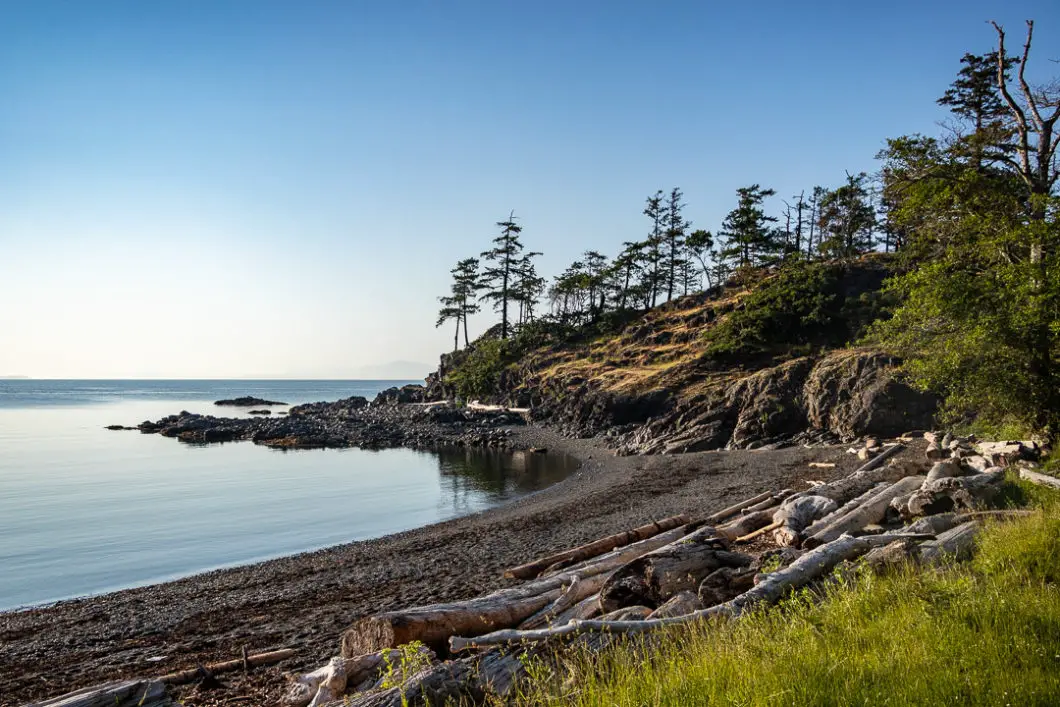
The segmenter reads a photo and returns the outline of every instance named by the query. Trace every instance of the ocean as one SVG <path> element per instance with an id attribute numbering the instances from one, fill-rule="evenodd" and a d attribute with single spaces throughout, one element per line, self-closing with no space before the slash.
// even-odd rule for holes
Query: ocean
<path id="1" fill-rule="evenodd" d="M 574 460 L 550 455 L 517 463 L 510 455 L 462 450 L 427 452 L 401 449 L 374 451 L 356 449 L 279 451 L 243 442 L 194 446 L 156 435 L 103 429 L 111 423 L 131 426 L 183 410 L 220 415 L 242 414 L 238 409 L 214 407 L 213 400 L 249 395 L 294 404 L 360 395 L 371 398 L 380 390 L 410 381 L 160 380 L 100 381 L 0 380 L 0 611 L 165 581 L 204 571 L 243 564 L 397 532 L 486 509 L 560 481 L 576 467 Z"/>

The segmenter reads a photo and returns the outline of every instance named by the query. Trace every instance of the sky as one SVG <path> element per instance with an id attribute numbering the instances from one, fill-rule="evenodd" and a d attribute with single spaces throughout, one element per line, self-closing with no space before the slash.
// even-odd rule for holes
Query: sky
<path id="1" fill-rule="evenodd" d="M 447 293 L 452 264 L 488 248 L 496 223 L 514 209 L 528 249 L 544 252 L 538 267 L 551 277 L 588 248 L 614 255 L 622 241 L 645 237 L 644 198 L 658 189 L 683 188 L 694 227 L 716 230 L 741 186 L 758 182 L 785 197 L 843 181 L 845 171 L 872 171 L 885 138 L 916 132 L 935 134 L 946 114 L 934 103 L 952 80 L 964 52 L 989 52 L 997 41 L 987 19 L 1005 24 L 1013 49 L 1022 43 L 1025 18 L 1037 20 L 1032 66 L 1047 77 L 1060 57 L 1060 3 L 1007 1 L 886 2 L 528 1 L 190 0 L 0 0 L 0 374 L 52 378 L 401 377 L 424 374 L 452 344 L 451 327 L 435 328 L 438 296 Z M 494 321 L 485 313 L 470 322 L 473 336 Z"/>

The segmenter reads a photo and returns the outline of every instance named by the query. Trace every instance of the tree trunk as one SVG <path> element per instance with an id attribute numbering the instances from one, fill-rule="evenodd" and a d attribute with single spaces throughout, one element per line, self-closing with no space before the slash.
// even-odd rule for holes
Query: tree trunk
<path id="1" fill-rule="evenodd" d="M 672 596 L 682 591 L 694 591 L 702 579 L 721 566 L 744 567 L 751 563 L 752 557 L 727 551 L 728 543 L 713 527 L 705 527 L 681 539 L 632 561 L 613 573 L 600 590 L 600 606 L 605 613 L 632 605 L 659 606 Z"/>
<path id="2" fill-rule="evenodd" d="M 841 517 L 834 520 L 827 526 L 804 540 L 807 547 L 814 547 L 833 541 L 845 533 L 861 530 L 867 525 L 882 521 L 892 499 L 909 493 L 922 485 L 925 477 L 921 476 L 911 476 L 903 479 L 875 494 L 862 504 Z"/>
<path id="3" fill-rule="evenodd" d="M 707 522 L 716 524 L 724 521 L 738 514 L 749 507 L 772 497 L 773 493 L 770 491 L 766 491 L 751 498 L 737 503 L 721 510 L 707 517 Z"/>
<path id="4" fill-rule="evenodd" d="M 569 587 L 551 604 L 519 624 L 518 629 L 523 630 L 537 628 L 553 623 L 562 613 L 589 597 L 596 596 L 606 581 L 609 575 L 604 572 L 582 580 L 575 579 Z"/>
<path id="5" fill-rule="evenodd" d="M 924 483 L 921 488 L 911 496 L 906 506 L 910 516 L 932 515 L 957 510 L 976 510 L 982 504 L 993 498 L 996 494 L 1004 477 L 1004 470 L 999 470 L 970 476 L 953 478 L 943 478 Z"/>
<path id="6" fill-rule="evenodd" d="M 1019 473 L 1021 478 L 1036 484 L 1045 486 L 1056 489 L 1060 489 L 1060 478 L 1054 477 L 1039 473 L 1029 469 L 1021 468 Z"/>
<path id="7" fill-rule="evenodd" d="M 546 569 L 560 569 L 564 566 L 600 555 L 615 548 L 652 537 L 662 532 L 688 524 L 690 520 L 687 515 L 681 514 L 596 540 L 589 543 L 512 568 L 505 570 L 504 576 L 508 578 L 529 579 L 537 576 Z"/>
<path id="8" fill-rule="evenodd" d="M 888 482 L 882 481 L 875 484 L 863 493 L 848 501 L 833 512 L 814 522 L 803 530 L 803 535 L 807 537 L 811 536 L 846 514 L 858 507 L 878 492 L 890 485 Z"/>
<path id="9" fill-rule="evenodd" d="M 241 658 L 206 665 L 205 670 L 211 674 L 226 672 L 242 669 L 246 667 L 256 667 L 278 663 L 296 655 L 297 651 L 293 649 L 282 649 L 249 656 L 245 661 Z M 202 671 L 198 668 L 192 668 L 167 674 L 157 678 L 158 681 L 170 684 L 181 684 L 193 682 L 202 676 Z"/>
<path id="10" fill-rule="evenodd" d="M 973 520 L 964 523 L 942 533 L 934 540 L 923 543 L 920 547 L 920 562 L 927 564 L 938 563 L 949 557 L 959 560 L 967 559 L 974 547 L 974 543 L 981 526 L 981 521 Z"/>
<path id="11" fill-rule="evenodd" d="M 26 707 L 179 707 L 177 703 L 167 695 L 165 686 L 161 682 L 145 680 L 129 680 L 108 683 L 71 692 L 58 697 L 35 703 Z"/>
<path id="12" fill-rule="evenodd" d="M 750 513 L 741 516 L 724 525 L 717 527 L 718 532 L 731 541 L 749 534 L 771 523 L 773 512 L 770 510 L 762 510 Z"/>
<path id="13" fill-rule="evenodd" d="M 773 522 L 779 526 L 774 534 L 774 538 L 781 547 L 795 547 L 800 544 L 802 531 L 816 520 L 829 514 L 837 509 L 837 503 L 832 499 L 822 496 L 810 495 L 796 498 L 785 501 L 773 515 Z"/>

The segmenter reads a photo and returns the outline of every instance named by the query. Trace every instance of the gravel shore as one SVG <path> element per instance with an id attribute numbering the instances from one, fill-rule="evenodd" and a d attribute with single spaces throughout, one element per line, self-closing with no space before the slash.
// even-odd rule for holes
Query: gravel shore
<path id="1" fill-rule="evenodd" d="M 181 697 L 187 705 L 275 704 L 283 689 L 285 673 L 318 667 L 338 652 L 341 633 L 356 616 L 370 612 L 472 597 L 511 583 L 501 578 L 503 568 L 682 511 L 696 518 L 766 489 L 803 488 L 808 479 L 826 479 L 851 471 L 860 463 L 841 446 L 760 451 L 723 451 L 661 456 L 617 457 L 594 440 L 569 440 L 545 429 L 517 427 L 510 434 L 523 445 L 567 452 L 581 460 L 583 467 L 566 481 L 493 510 L 394 535 L 192 577 L 168 583 L 67 602 L 48 607 L 0 614 L 0 707 L 14 706 L 110 679 L 157 674 L 239 656 L 244 645 L 252 652 L 288 647 L 299 650 L 296 657 L 270 668 L 221 676 L 225 687 L 201 693 L 194 687 L 182 688 Z M 809 469 L 810 461 L 835 461 L 835 469 Z"/>

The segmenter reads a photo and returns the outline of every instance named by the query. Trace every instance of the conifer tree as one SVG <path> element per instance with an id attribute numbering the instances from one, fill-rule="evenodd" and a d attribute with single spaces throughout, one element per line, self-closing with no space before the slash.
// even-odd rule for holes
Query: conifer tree
<path id="1" fill-rule="evenodd" d="M 691 224 L 683 218 L 682 212 L 685 205 L 682 201 L 683 194 L 679 188 L 675 187 L 671 191 L 665 206 L 665 229 L 663 233 L 664 245 L 663 261 L 665 265 L 665 272 L 667 292 L 667 302 L 673 298 L 680 270 L 683 264 L 682 254 L 686 233 Z"/>
<path id="2" fill-rule="evenodd" d="M 464 329 L 465 346 L 469 345 L 469 337 L 467 327 L 467 316 L 479 312 L 479 306 L 475 298 L 480 287 L 479 276 L 479 262 L 477 258 L 468 258 L 462 260 L 450 271 L 453 276 L 450 295 L 438 298 L 442 305 L 439 312 L 436 327 L 450 320 L 456 320 L 456 328 L 454 336 L 454 351 L 458 349 L 459 334 L 462 325 Z"/>
<path id="3" fill-rule="evenodd" d="M 654 195 L 647 198 L 643 214 L 649 217 L 652 221 L 652 226 L 648 238 L 644 243 L 644 249 L 647 260 L 647 267 L 642 269 L 642 286 L 644 290 L 646 307 L 651 308 L 655 306 L 662 281 L 661 271 L 663 256 L 663 246 L 665 234 L 666 211 L 664 205 L 664 196 L 662 191 L 658 190 Z"/>
<path id="4" fill-rule="evenodd" d="M 495 310 L 501 314 L 501 338 L 507 338 L 510 332 L 509 306 L 512 300 L 512 289 L 521 255 L 524 247 L 519 238 L 522 228 L 517 223 L 513 210 L 507 220 L 496 223 L 501 230 L 500 234 L 493 239 L 494 247 L 482 253 L 482 257 L 488 263 L 483 272 L 482 280 L 484 287 L 482 298 L 493 302 Z"/>
<path id="5" fill-rule="evenodd" d="M 713 235 L 709 230 L 697 229 L 689 234 L 685 243 L 687 251 L 699 262 L 708 287 L 712 287 L 714 283 L 712 278 L 713 262 L 716 258 Z"/>
<path id="6" fill-rule="evenodd" d="M 757 184 L 737 189 L 738 197 L 738 206 L 725 217 L 720 234 L 724 239 L 725 245 L 721 252 L 721 256 L 725 261 L 734 263 L 737 268 L 762 264 L 771 260 L 780 250 L 776 230 L 771 225 L 777 221 L 776 217 L 766 216 L 762 207 L 764 199 L 775 194 L 775 190 L 762 188 Z"/>

